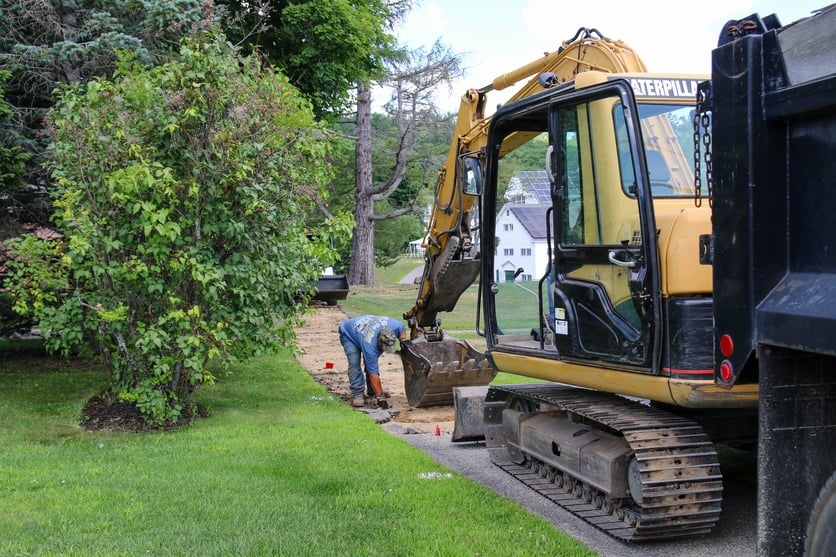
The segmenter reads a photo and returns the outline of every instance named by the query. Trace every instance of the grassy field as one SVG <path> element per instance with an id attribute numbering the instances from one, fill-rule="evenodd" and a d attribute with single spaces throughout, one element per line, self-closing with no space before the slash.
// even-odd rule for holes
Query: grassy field
<path id="1" fill-rule="evenodd" d="M 389 286 L 381 287 L 353 286 L 347 299 L 340 302 L 341 307 L 351 315 L 359 315 L 369 313 L 387 315 L 401 319 L 404 312 L 412 308 L 415 304 L 418 291 L 417 285 L 409 285 L 395 284 Z M 475 332 L 477 291 L 477 286 L 473 285 L 461 297 L 454 311 L 441 314 L 443 328 L 454 336 L 466 338 L 473 338 L 477 336 Z"/>
<path id="2" fill-rule="evenodd" d="M 399 283 L 407 274 L 416 269 L 423 269 L 424 264 L 424 260 L 420 258 L 400 257 L 395 264 L 385 268 L 377 267 L 375 270 L 375 278 L 377 283 L 382 286 L 387 286 Z"/>
<path id="3" fill-rule="evenodd" d="M 395 265 L 382 269 L 376 269 L 376 286 L 353 286 L 347 299 L 341 302 L 343 309 L 352 316 L 367 313 L 380 314 L 401 318 L 403 313 L 413 307 L 416 302 L 419 286 L 411 283 L 401 285 L 400 281 L 411 271 L 417 268 L 423 268 L 423 261 L 419 259 L 401 258 Z M 504 328 L 527 330 L 537 325 L 537 298 L 535 293 L 538 287 L 537 283 L 527 282 L 498 284 L 499 293 L 496 299 L 498 313 L 502 315 Z M 443 329 L 453 336 L 470 339 L 478 338 L 476 331 L 476 322 L 478 295 L 478 283 L 474 283 L 462 294 L 453 311 L 439 313 Z M 520 287 L 526 287 L 530 292 Z"/>
<path id="4" fill-rule="evenodd" d="M 85 400 L 106 386 L 107 370 L 85 362 L 37 357 L 12 351 L 19 345 L 0 344 L 0 530 L 0 555 L 98 556 L 103 555 L 356 555 L 417 556 L 594 555 L 586 548 L 520 506 L 443 467 L 402 440 L 387 433 L 361 413 L 355 412 L 315 383 L 288 352 L 256 359 L 200 391 L 196 399 L 212 413 L 182 429 L 138 434 L 86 432 L 78 426 Z M 372 292 L 352 295 L 358 303 Z M 402 295 L 410 301 L 415 293 L 406 291 Z"/>

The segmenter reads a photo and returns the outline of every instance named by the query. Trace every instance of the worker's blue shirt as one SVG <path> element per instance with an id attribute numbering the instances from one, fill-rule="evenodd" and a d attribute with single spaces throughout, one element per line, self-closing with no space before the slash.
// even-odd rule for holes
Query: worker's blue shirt
<path id="1" fill-rule="evenodd" d="M 379 374 L 378 360 L 383 352 L 378 341 L 378 332 L 385 327 L 391 328 L 399 339 L 405 330 L 404 324 L 398 320 L 390 317 L 371 315 L 363 315 L 345 321 L 339 325 L 339 332 L 353 342 L 362 351 L 366 372 Z"/>

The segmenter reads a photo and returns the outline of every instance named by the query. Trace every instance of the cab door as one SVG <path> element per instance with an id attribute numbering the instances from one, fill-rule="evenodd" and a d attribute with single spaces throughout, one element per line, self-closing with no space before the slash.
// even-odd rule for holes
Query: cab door
<path id="1" fill-rule="evenodd" d="M 552 182 L 554 226 L 553 250 L 554 258 L 551 298 L 554 304 L 552 330 L 560 360 L 589 360 L 640 367 L 642 371 L 655 372 L 660 342 L 660 285 L 656 231 L 643 148 L 635 101 L 627 82 L 613 81 L 605 86 L 593 88 L 553 102 L 550 108 L 551 134 L 549 174 Z"/>

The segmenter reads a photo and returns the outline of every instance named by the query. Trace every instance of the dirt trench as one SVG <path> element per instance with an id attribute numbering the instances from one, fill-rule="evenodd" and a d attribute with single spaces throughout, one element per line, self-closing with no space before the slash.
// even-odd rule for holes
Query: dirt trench
<path id="1" fill-rule="evenodd" d="M 312 314 L 305 317 L 306 326 L 296 329 L 297 340 L 302 352 L 297 358 L 300 364 L 321 384 L 329 391 L 349 404 L 350 395 L 346 358 L 339 340 L 337 329 L 339 324 L 349 317 L 339 306 L 329 306 L 323 303 L 314 305 Z M 400 425 L 409 433 L 452 433 L 454 424 L 454 410 L 452 406 L 443 406 L 427 408 L 412 408 L 408 403 L 405 392 L 403 368 L 399 354 L 383 354 L 379 361 L 380 376 L 384 390 L 390 394 L 388 412 L 381 413 L 374 412 L 376 405 L 368 399 L 365 408 L 360 410 L 373 415 L 379 421 L 390 421 Z"/>

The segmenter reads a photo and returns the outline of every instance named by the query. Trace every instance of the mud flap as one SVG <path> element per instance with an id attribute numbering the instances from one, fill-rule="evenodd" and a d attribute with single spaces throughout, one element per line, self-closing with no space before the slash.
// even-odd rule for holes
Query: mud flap
<path id="1" fill-rule="evenodd" d="M 453 388 L 461 386 L 483 386 L 489 384 L 498 372 L 490 366 L 484 354 L 477 351 L 466 341 L 448 337 L 443 340 L 430 342 L 423 338 L 404 343 L 400 353 L 404 369 L 405 390 L 409 404 L 413 407 L 423 407 L 449 405 L 453 405 Z"/>

